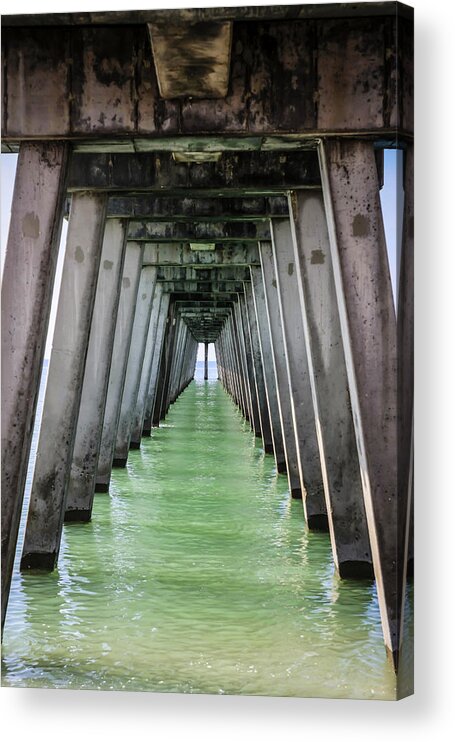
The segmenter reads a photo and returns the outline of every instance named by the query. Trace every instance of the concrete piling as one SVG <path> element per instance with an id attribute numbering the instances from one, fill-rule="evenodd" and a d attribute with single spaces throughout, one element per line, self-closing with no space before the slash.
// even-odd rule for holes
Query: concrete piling
<path id="1" fill-rule="evenodd" d="M 379 188 L 373 143 L 355 140 L 345 141 L 326 141 L 319 146 L 324 201 L 328 222 L 331 253 L 357 445 L 362 478 L 365 506 L 385 644 L 396 666 L 400 639 L 400 608 L 402 597 L 402 583 L 397 579 L 396 568 L 399 550 L 404 546 L 398 542 L 397 502 L 397 345 L 395 314 L 379 194 Z"/>
<path id="2" fill-rule="evenodd" d="M 293 497 L 302 497 L 303 491 L 300 475 L 298 461 L 299 453 L 297 449 L 288 376 L 285 353 L 285 342 L 280 315 L 276 310 L 277 302 L 277 281 L 273 259 L 272 245 L 269 241 L 260 244 L 261 265 L 264 288 L 264 294 L 271 353 L 265 362 L 270 363 L 274 369 L 276 393 L 286 466 L 290 490 Z"/>
<path id="3" fill-rule="evenodd" d="M 320 455 L 317 441 L 315 417 L 309 374 L 309 368 L 303 320 L 297 290 L 297 274 L 301 267 L 296 263 L 290 223 L 289 219 L 271 220 L 271 231 L 272 237 L 271 250 L 276 286 L 276 302 L 281 323 L 283 339 L 284 361 L 290 400 L 290 406 L 296 451 L 296 461 L 298 468 L 306 521 L 309 529 L 328 530 L 328 523 Z"/>
<path id="4" fill-rule="evenodd" d="M 48 376 L 37 455 L 20 569 L 34 569 L 53 570 L 58 557 L 81 394 L 99 268 L 107 202 L 106 194 L 86 192 L 74 195 L 72 200 L 62 278 Z"/>
<path id="5" fill-rule="evenodd" d="M 106 402 L 103 420 L 103 428 L 97 466 L 95 492 L 108 492 L 114 456 L 114 451 L 130 348 L 143 256 L 143 246 L 136 243 L 127 244 L 124 263 L 114 339 L 113 356 L 115 362 L 111 364 Z"/>
<path id="6" fill-rule="evenodd" d="M 347 374 L 335 288 L 327 225 L 322 194 L 314 191 L 310 194 L 295 192 L 289 197 L 298 294 L 304 327 L 309 379 L 312 395 L 317 437 L 333 556 L 336 568 L 341 577 L 372 577 L 371 555 L 362 486 L 351 407 Z"/>
<path id="7" fill-rule="evenodd" d="M 126 245 L 127 225 L 124 221 L 111 219 L 106 221 L 94 308 L 92 318 L 85 370 L 66 503 L 65 521 L 90 521 L 95 489 L 95 483 L 111 364 Z"/>
<path id="8" fill-rule="evenodd" d="M 49 319 L 63 216 L 70 147 L 64 142 L 24 143 L 20 145 L 14 189 L 9 232 L 4 266 L 1 303 L 2 313 L 2 375 L 2 477 L 1 626 L 3 630 L 10 587 L 27 471 Z"/>
<path id="9" fill-rule="evenodd" d="M 155 266 L 144 266 L 141 271 L 130 347 L 117 429 L 113 463 L 113 467 L 122 467 L 126 466 L 131 437 L 133 421 L 140 384 L 150 320 L 157 270 Z"/>

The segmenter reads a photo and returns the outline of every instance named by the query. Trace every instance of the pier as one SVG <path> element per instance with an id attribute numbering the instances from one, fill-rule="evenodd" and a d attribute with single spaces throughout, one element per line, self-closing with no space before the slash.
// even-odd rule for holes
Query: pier
<path id="1" fill-rule="evenodd" d="M 63 220 L 69 223 L 41 429 L 20 566 L 22 571 L 53 571 L 58 562 L 64 523 L 90 522 L 96 493 L 108 493 L 113 469 L 119 469 L 168 416 L 172 406 L 193 380 L 199 343 L 204 347 L 204 377 L 208 380 L 208 345 L 214 343 L 219 379 L 279 473 L 286 474 L 291 498 L 302 501 L 302 527 L 327 538 L 336 572 L 341 580 L 375 579 L 385 649 L 399 678 L 406 583 L 412 570 L 413 295 L 413 10 L 399 3 L 281 6 L 14 16 L 2 17 L 3 76 L 2 152 L 19 153 L 2 287 L 2 629 L 7 611 Z M 380 202 L 384 150 L 403 150 L 405 207 L 395 307 Z"/>

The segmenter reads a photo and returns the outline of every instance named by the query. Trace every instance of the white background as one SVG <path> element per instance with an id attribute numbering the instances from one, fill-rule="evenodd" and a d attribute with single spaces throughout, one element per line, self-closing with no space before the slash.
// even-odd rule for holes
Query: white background
<path id="1" fill-rule="evenodd" d="M 1 729 L 4 739 L 41 741 L 105 739 L 126 742 L 144 738 L 160 740 L 244 740 L 301 740 L 365 742 L 405 740 L 441 742 L 453 738 L 455 698 L 454 693 L 454 646 L 455 624 L 453 545 L 455 541 L 454 490 L 451 468 L 455 459 L 454 430 L 454 354 L 455 240 L 452 218 L 455 211 L 453 132 L 455 124 L 454 105 L 455 39 L 450 0 L 415 0 L 416 20 L 416 300 L 416 371 L 417 393 L 416 418 L 416 695 L 399 703 L 385 702 L 169 695 L 141 693 L 27 690 L 2 688 L 0 692 Z M 26 2 L 22 0 L 3 0 L 4 14 L 165 7 L 214 6 L 216 2 L 156 2 L 96 0 Z M 222 5 L 247 4 L 226 2 Z"/>

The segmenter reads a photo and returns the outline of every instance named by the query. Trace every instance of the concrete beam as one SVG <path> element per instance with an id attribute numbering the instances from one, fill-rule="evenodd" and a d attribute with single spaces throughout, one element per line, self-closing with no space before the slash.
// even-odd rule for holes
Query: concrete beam
<path id="1" fill-rule="evenodd" d="M 327 3 L 322 5 L 310 4 L 226 7 L 171 9 L 150 9 L 126 11 L 97 11 L 70 13 L 2 15 L 2 26 L 51 26 L 62 25 L 66 26 L 91 25 L 137 25 L 149 23 L 191 23 L 213 21 L 243 21 L 256 22 L 260 20 L 292 20 L 334 18 L 340 17 L 391 16 L 398 15 L 405 18 L 413 18 L 413 8 L 399 3 L 387 2 L 352 3 Z"/>
<path id="2" fill-rule="evenodd" d="M 243 292 L 243 282 L 221 281 L 217 282 L 205 281 L 161 281 L 162 286 L 164 291 L 175 294 L 193 294 L 197 293 L 215 296 L 222 294 L 223 295 L 233 293 Z"/>
<path id="3" fill-rule="evenodd" d="M 188 265 L 213 266 L 247 267 L 253 264 L 259 265 L 259 253 L 257 245 L 250 244 L 242 246 L 227 246 L 213 250 L 193 250 L 187 245 L 178 243 L 172 244 L 145 243 L 144 258 L 144 264 L 148 265 L 171 266 L 184 266 Z"/>
<path id="4" fill-rule="evenodd" d="M 162 193 L 165 188 L 167 195 L 216 196 L 223 194 L 234 196 L 253 194 L 258 195 L 281 194 L 290 188 L 320 187 L 320 177 L 316 151 L 306 150 L 289 153 L 277 152 L 244 152 L 240 154 L 225 152 L 217 162 L 197 163 L 177 163 L 170 153 L 114 154 L 75 154 L 72 159 L 68 183 L 69 192 L 91 189 L 115 193 L 155 192 Z"/>
<path id="5" fill-rule="evenodd" d="M 173 243 L 180 241 L 195 243 L 226 243 L 251 242 L 255 243 L 259 240 L 270 240 L 270 232 L 267 224 L 256 224 L 252 222 L 234 222 L 230 223 L 216 222 L 204 223 L 190 222 L 186 223 L 162 222 L 143 222 L 130 224 L 128 239 L 134 241 L 140 241 L 162 243 L 168 242 Z"/>
<path id="6" fill-rule="evenodd" d="M 79 146 L 119 146 L 131 152 L 156 146 L 156 140 L 199 137 L 200 142 L 184 142 L 185 151 L 219 147 L 224 134 L 237 139 L 236 146 L 264 147 L 276 137 L 281 147 L 287 135 L 298 136 L 297 147 L 303 140 L 325 131 L 341 136 L 357 134 L 392 138 L 412 131 L 412 90 L 406 81 L 412 65 L 412 22 L 389 10 L 369 14 L 370 2 L 362 18 L 357 8 L 332 7 L 323 19 L 304 10 L 290 21 L 287 9 L 276 10 L 272 21 L 259 20 L 234 24 L 230 80 L 226 98 L 197 100 L 188 94 L 180 99 L 165 100 L 160 96 L 146 24 L 75 25 L 23 26 L 24 21 L 3 26 L 5 76 L 2 136 L 6 145 L 11 147 L 24 139 L 58 137 L 79 140 Z M 397 83 L 395 69 L 404 70 Z"/>
<path id="7" fill-rule="evenodd" d="M 141 196 L 111 196 L 108 201 L 108 218 L 127 218 L 131 221 L 149 219 L 154 221 L 191 222 L 203 221 L 207 223 L 213 221 L 255 221 L 265 219 L 270 216 L 286 216 L 288 212 L 287 201 L 285 197 L 276 196 L 272 197 L 219 198 L 172 198 L 159 195 L 155 196 L 143 195 Z"/>
<path id="8" fill-rule="evenodd" d="M 249 269 L 241 266 L 232 266 L 228 264 L 227 266 L 220 265 L 215 267 L 183 266 L 168 266 L 158 267 L 157 276 L 157 281 L 211 281 L 215 282 L 232 281 L 250 281 L 250 276 Z"/>

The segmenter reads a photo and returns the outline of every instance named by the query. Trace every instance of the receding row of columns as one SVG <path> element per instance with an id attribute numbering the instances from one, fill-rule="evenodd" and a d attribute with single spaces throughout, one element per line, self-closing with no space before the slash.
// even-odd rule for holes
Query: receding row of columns
<path id="1" fill-rule="evenodd" d="M 271 219 L 258 244 L 259 261 L 249 261 L 249 280 L 244 279 L 226 308 L 207 316 L 215 341 L 219 378 L 275 461 L 278 472 L 287 474 L 291 495 L 302 499 L 307 527 L 330 533 L 334 562 L 341 577 L 376 577 L 385 644 L 396 660 L 398 656 L 412 493 L 412 216 L 412 153 L 406 152 L 405 180 L 407 201 L 397 311 L 394 306 L 379 196 L 379 184 L 374 146 L 367 141 L 327 141 L 318 146 L 322 189 L 287 192 L 288 214 Z M 112 466 L 125 466 L 130 451 L 157 425 L 193 376 L 197 350 L 191 313 L 166 289 L 157 264 L 146 263 L 144 242 L 128 241 L 128 219 L 106 218 L 107 193 L 85 190 L 72 195 L 65 260 L 21 567 L 52 569 L 57 561 L 64 520 L 90 520 L 95 492 L 108 492 Z M 2 544 L 5 577 L 2 582 L 3 612 L 9 591 L 49 313 L 61 221 L 68 154 L 66 145 L 32 144 L 21 147 L 4 277 L 2 358 L 6 405 L 3 420 L 4 501 Z"/>
<path id="2" fill-rule="evenodd" d="M 323 187 L 320 192 L 296 191 L 288 194 L 289 217 L 270 219 L 270 241 L 259 242 L 260 266 L 250 266 L 251 281 L 246 283 L 215 345 L 221 381 L 255 431 L 262 436 L 265 451 L 274 453 L 277 470 L 287 474 L 291 495 L 302 498 L 308 528 L 329 531 L 335 567 L 342 578 L 376 578 L 386 647 L 397 664 L 402 634 L 403 602 L 411 537 L 412 491 L 412 244 L 412 151 L 406 153 L 405 178 L 406 208 L 397 309 L 394 304 L 379 194 L 374 148 L 364 143 L 322 144 L 319 151 Z"/>

